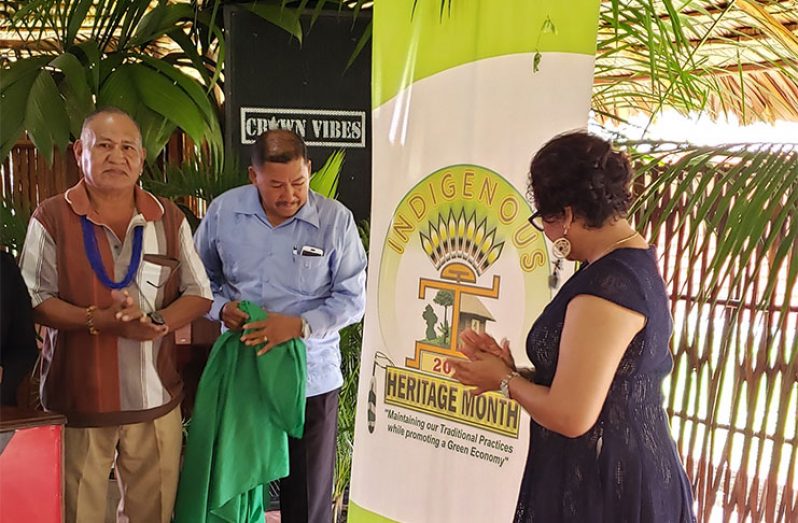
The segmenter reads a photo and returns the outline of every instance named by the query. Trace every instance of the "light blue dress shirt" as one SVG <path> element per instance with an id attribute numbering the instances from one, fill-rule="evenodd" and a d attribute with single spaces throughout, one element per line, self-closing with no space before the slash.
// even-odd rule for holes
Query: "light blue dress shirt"
<path id="1" fill-rule="evenodd" d="M 314 396 L 334 390 L 342 385 L 343 380 L 340 368 L 339 329 L 361 320 L 365 307 L 365 278 L 366 256 L 351 212 L 338 202 L 321 196 L 310 190 L 307 202 L 295 216 L 275 227 L 269 223 L 254 184 L 231 189 L 214 200 L 195 234 L 195 245 L 209 277 L 214 298 L 209 318 L 219 319 L 222 307 L 230 300 L 249 300 L 268 311 L 302 316 L 310 326 L 311 334 L 305 341 L 307 348 L 307 396 Z M 303 255 L 303 247 L 322 252 L 320 256 Z"/>

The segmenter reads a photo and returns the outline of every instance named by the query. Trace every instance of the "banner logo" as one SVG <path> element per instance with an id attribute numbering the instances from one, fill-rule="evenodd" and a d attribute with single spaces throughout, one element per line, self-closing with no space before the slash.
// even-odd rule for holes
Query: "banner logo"
<path id="1" fill-rule="evenodd" d="M 293 130 L 303 137 L 308 146 L 366 148 L 365 126 L 367 113 L 360 111 L 319 110 L 273 108 L 262 108 L 242 107 L 240 111 L 241 121 L 241 144 L 252 144 L 259 135 L 268 130 L 281 129 Z"/>
<path id="2" fill-rule="evenodd" d="M 548 258 L 543 237 L 526 221 L 531 211 L 526 201 L 509 182 L 493 171 L 475 165 L 456 165 L 438 171 L 425 178 L 406 195 L 395 211 L 384 249 L 379 284 L 379 309 L 383 335 L 395 345 L 387 348 L 392 357 L 385 367 L 383 398 L 386 405 L 408 409 L 497 434 L 517 438 L 521 416 L 520 405 L 495 392 L 477 396 L 451 378 L 451 360 L 466 358 L 458 349 L 459 335 L 467 328 L 484 333 L 490 324 L 490 331 L 528 328 L 528 320 L 551 296 L 527 291 L 540 288 L 539 279 L 548 275 Z M 511 299 L 516 312 L 515 317 L 497 317 L 493 311 L 507 309 Z M 397 310 L 396 303 L 409 303 L 413 297 L 417 302 L 406 310 Z M 404 354 L 403 365 L 394 364 L 398 354 Z M 411 285 L 416 296 L 407 296 Z"/>

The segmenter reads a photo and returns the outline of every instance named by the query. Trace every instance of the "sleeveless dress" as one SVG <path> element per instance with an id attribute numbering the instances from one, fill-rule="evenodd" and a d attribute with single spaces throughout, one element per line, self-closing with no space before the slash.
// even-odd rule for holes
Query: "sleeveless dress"
<path id="1" fill-rule="evenodd" d="M 535 383 L 546 386 L 551 385 L 557 365 L 560 341 L 567 305 L 577 295 L 593 295 L 640 313 L 647 318 L 645 326 L 634 338 L 622 358 L 596 424 L 581 437 L 569 438 L 548 430 L 531 420 L 530 443 L 514 521 L 518 523 L 536 522 L 677 523 L 695 521 L 690 484 L 677 452 L 663 405 L 662 382 L 673 366 L 669 345 L 672 323 L 665 285 L 657 267 L 655 251 L 651 249 L 627 248 L 617 249 L 581 269 L 566 282 L 532 327 L 527 339 L 527 353 L 536 370 Z"/>

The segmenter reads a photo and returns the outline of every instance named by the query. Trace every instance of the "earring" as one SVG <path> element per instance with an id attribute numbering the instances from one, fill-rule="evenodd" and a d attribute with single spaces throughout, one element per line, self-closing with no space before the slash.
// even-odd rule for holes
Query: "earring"
<path id="1" fill-rule="evenodd" d="M 571 251 L 571 243 L 566 237 L 561 237 L 553 242 L 553 252 L 556 258 L 562 259 L 567 258 Z"/>
<path id="2" fill-rule="evenodd" d="M 553 242 L 553 253 L 556 258 L 561 259 L 567 258 L 571 251 L 571 243 L 568 239 L 563 236 L 559 238 Z"/>
<path id="3" fill-rule="evenodd" d="M 562 236 L 553 242 L 553 253 L 556 258 L 561 259 L 567 258 L 571 251 L 571 245 L 570 241 L 566 238 L 568 231 L 568 227 L 564 225 Z"/>

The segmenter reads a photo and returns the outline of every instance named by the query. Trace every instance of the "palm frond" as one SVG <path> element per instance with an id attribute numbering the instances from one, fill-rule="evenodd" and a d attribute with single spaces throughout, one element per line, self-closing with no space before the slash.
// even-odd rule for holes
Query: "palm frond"
<path id="1" fill-rule="evenodd" d="M 689 0 L 679 3 L 668 1 L 658 2 L 623 0 L 602 1 L 595 70 L 593 106 L 596 111 L 610 118 L 639 113 L 655 116 L 664 106 L 683 112 L 707 112 L 712 118 L 734 114 L 744 122 L 755 120 L 773 121 L 779 118 L 798 116 L 798 65 L 792 58 L 798 37 L 781 22 L 793 15 L 780 12 L 779 2 L 766 6 L 751 2 L 732 2 L 715 5 L 703 0 Z"/>
<path id="2" fill-rule="evenodd" d="M 773 291 L 785 274 L 794 279 L 786 283 L 792 288 L 798 267 L 798 257 L 792 255 L 798 244 L 798 146 L 791 144 L 733 144 L 720 147 L 700 147 L 684 144 L 645 141 L 624 144 L 630 149 L 633 161 L 639 166 L 636 184 L 644 188 L 633 205 L 632 213 L 653 241 L 660 239 L 665 226 L 671 221 L 671 231 L 682 239 L 677 248 L 685 252 L 683 266 L 674 269 L 685 274 L 705 256 L 710 258 L 701 278 L 681 280 L 692 287 L 692 293 L 707 301 L 724 300 L 739 302 L 748 296 L 756 282 L 762 282 L 753 301 L 763 306 L 774 299 Z"/>
<path id="3" fill-rule="evenodd" d="M 301 43 L 303 36 L 303 30 L 299 18 L 299 12 L 287 7 L 268 2 L 257 4 L 245 4 L 243 7 L 254 14 L 267 21 L 285 30 Z"/>
<path id="4" fill-rule="evenodd" d="M 322 167 L 312 175 L 310 182 L 310 188 L 328 198 L 336 198 L 338 194 L 338 186 L 341 172 L 345 158 L 345 152 L 339 149 L 329 156 Z"/>
<path id="5" fill-rule="evenodd" d="M 172 199 L 181 199 L 187 197 L 192 197 L 207 203 L 228 190 L 249 183 L 246 170 L 240 167 L 233 155 L 227 155 L 222 167 L 218 167 L 218 161 L 210 151 L 200 148 L 179 166 L 170 165 L 161 171 L 153 167 L 147 171 L 142 179 L 144 188 L 156 194 Z"/>

